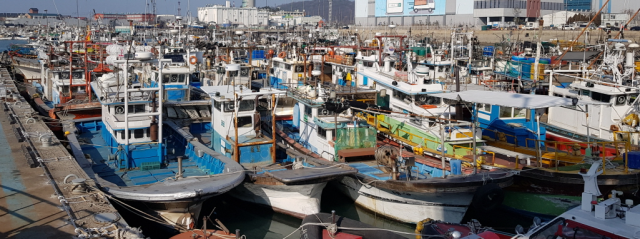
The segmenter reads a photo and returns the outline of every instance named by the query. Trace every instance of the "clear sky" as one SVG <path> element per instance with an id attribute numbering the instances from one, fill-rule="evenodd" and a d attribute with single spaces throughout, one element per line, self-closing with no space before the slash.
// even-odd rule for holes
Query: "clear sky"
<path id="1" fill-rule="evenodd" d="M 151 0 L 0 0 L 0 12 L 19 13 L 27 13 L 29 8 L 38 8 L 42 14 L 46 10 L 50 13 L 58 13 L 68 15 L 76 16 L 76 1 L 81 15 L 86 17 L 93 14 L 93 8 L 98 13 L 106 12 L 115 13 L 144 13 L 148 2 L 150 12 L 152 11 Z M 224 5 L 225 1 L 221 0 L 156 0 L 156 8 L 158 14 L 177 14 L 178 4 L 179 1 L 182 15 L 186 15 L 189 1 L 194 18 L 197 14 L 197 7 L 201 7 L 207 4 L 215 4 Z M 272 6 L 293 2 L 292 0 L 255 0 L 256 5 L 259 7 L 267 5 Z M 235 2 L 235 6 L 240 7 L 243 0 L 230 0 L 232 4 Z"/>
<path id="2" fill-rule="evenodd" d="M 43 14 L 45 9 L 50 13 L 57 13 L 76 16 L 76 1 L 78 4 L 80 15 L 86 17 L 91 16 L 94 8 L 97 13 L 107 12 L 116 13 L 144 13 L 150 0 L 0 0 L 0 12 L 5 12 L 16 13 L 27 12 L 29 8 L 38 8 Z M 224 4 L 225 0 L 160 0 L 156 0 L 156 8 L 158 14 L 177 14 L 178 2 L 179 1 L 182 9 L 181 13 L 185 17 L 187 10 L 187 5 L 189 1 L 194 18 L 197 14 L 197 8 L 209 4 Z M 640 0 L 611 0 L 612 4 L 612 12 L 616 13 L 626 9 L 636 9 L 640 8 Z M 267 5 L 272 6 L 299 0 L 255 0 L 256 6 L 263 6 Z M 231 0 L 237 7 L 241 6 L 242 0 Z M 595 7 L 599 6 L 599 0 L 593 0 Z M 327 0 L 314 0 L 317 1 L 329 1 Z M 151 5 L 148 10 L 151 11 Z"/>

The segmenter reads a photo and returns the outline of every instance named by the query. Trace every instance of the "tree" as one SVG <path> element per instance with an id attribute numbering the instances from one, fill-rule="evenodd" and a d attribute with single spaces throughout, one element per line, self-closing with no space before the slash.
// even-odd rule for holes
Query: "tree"
<path id="1" fill-rule="evenodd" d="M 629 23 L 629 27 L 631 26 L 635 26 L 640 25 L 637 23 L 640 23 L 640 15 L 636 15 Z M 629 15 L 629 18 L 633 17 L 636 11 L 637 10 L 627 9 L 625 10 L 624 10 L 621 12 Z"/>
<path id="2" fill-rule="evenodd" d="M 522 10 L 522 9 L 519 8 L 519 6 L 517 6 L 513 8 L 514 19 L 514 23 L 517 25 L 521 24 L 520 23 L 520 21 L 519 17 Z"/>

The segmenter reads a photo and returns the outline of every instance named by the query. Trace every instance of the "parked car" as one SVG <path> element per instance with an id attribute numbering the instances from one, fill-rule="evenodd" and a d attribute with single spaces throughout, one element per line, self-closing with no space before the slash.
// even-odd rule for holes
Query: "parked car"
<path id="1" fill-rule="evenodd" d="M 636 26 L 629 28 L 629 30 L 634 31 L 640 31 L 640 26 Z"/>
<path id="2" fill-rule="evenodd" d="M 563 30 L 575 30 L 575 27 L 571 25 L 562 25 L 561 28 Z"/>

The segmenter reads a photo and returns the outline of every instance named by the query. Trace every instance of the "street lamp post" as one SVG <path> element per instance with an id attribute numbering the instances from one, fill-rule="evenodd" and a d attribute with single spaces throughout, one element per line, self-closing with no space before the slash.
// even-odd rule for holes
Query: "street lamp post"
<path id="1" fill-rule="evenodd" d="M 45 11 L 44 9 L 45 13 L 46 23 L 47 21 L 46 26 L 46 34 L 48 38 L 49 27 L 48 24 L 48 13 L 47 15 L 48 10 L 45 9 Z"/>

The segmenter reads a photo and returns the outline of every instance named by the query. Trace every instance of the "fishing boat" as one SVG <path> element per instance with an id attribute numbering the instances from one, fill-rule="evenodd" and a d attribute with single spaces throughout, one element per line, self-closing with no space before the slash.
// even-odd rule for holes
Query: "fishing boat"
<path id="1" fill-rule="evenodd" d="M 71 125 L 65 124 L 66 136 L 70 143 L 72 152 L 81 165 L 102 190 L 116 198 L 123 200 L 143 203 L 148 209 L 142 210 L 164 226 L 182 231 L 192 229 L 198 220 L 202 203 L 207 199 L 227 192 L 243 182 L 245 175 L 241 166 L 234 161 L 197 141 L 193 135 L 179 123 L 170 120 L 164 121 L 165 101 L 179 103 L 189 95 L 188 81 L 184 80 L 186 73 L 179 71 L 180 66 L 171 66 L 171 60 L 159 60 L 157 68 L 148 67 L 149 78 L 133 77 L 135 71 L 130 68 L 130 64 L 143 65 L 139 60 L 115 61 L 117 68 L 114 74 L 106 74 L 91 84 L 92 90 L 100 104 L 102 114 L 100 118 L 78 119 Z"/>
<path id="2" fill-rule="evenodd" d="M 625 152 L 632 150 L 628 142 L 618 141 L 596 142 L 564 142 L 545 139 L 548 134 L 542 124 L 542 118 L 546 109 L 553 107 L 581 108 L 590 107 L 600 107 L 603 102 L 565 98 L 541 95 L 521 94 L 492 91 L 467 91 L 438 94 L 433 96 L 460 100 L 474 109 L 471 119 L 481 129 L 484 140 L 478 147 L 487 153 L 480 165 L 485 168 L 507 168 L 521 171 L 515 176 L 514 184 L 505 193 L 505 207 L 531 217 L 552 218 L 572 207 L 579 204 L 581 193 L 579 189 L 584 183 L 580 180 L 580 172 L 596 161 L 607 163 L 606 174 L 601 176 L 599 184 L 608 190 L 635 191 L 637 182 L 637 171 L 629 169 L 625 162 Z M 616 151 L 603 150 L 610 147 Z"/>
<path id="3" fill-rule="evenodd" d="M 229 86 L 208 86 L 200 88 L 212 98 L 212 108 L 211 131 L 209 138 L 200 138 L 214 150 L 234 159 L 244 167 L 247 173 L 247 178 L 244 183 L 232 191 L 231 195 L 240 200 L 268 206 L 275 211 L 301 218 L 309 214 L 318 213 L 320 204 L 320 194 L 328 181 L 356 172 L 353 168 L 341 165 L 330 166 L 312 158 L 295 158 L 287 156 L 286 152 L 277 149 L 275 133 L 277 105 L 278 96 L 282 95 L 286 92 L 273 88 L 261 88 L 255 91 L 243 85 L 231 85 Z M 229 64 L 226 71 L 237 73 L 240 69 L 239 65 Z"/>
<path id="4" fill-rule="evenodd" d="M 632 121 L 638 117 L 635 108 L 637 104 L 638 90 L 637 83 L 640 79 L 635 73 L 635 56 L 634 52 L 640 45 L 623 40 L 612 39 L 608 42 L 615 44 L 610 50 L 605 43 L 604 62 L 594 70 L 578 70 L 552 71 L 548 74 L 558 77 L 570 77 L 571 83 L 562 87 L 555 86 L 550 88 L 549 95 L 553 96 L 601 102 L 610 104 L 582 109 L 567 107 L 560 108 L 556 107 L 549 109 L 547 120 L 544 125 L 549 131 L 548 139 L 565 142 L 580 141 L 609 141 L 627 138 L 633 141 L 634 146 L 638 144 L 637 122 Z M 587 77 L 574 76 L 574 74 L 584 72 Z"/>
<path id="5" fill-rule="evenodd" d="M 298 103 L 294 106 L 292 123 L 282 122 L 282 137 L 286 138 L 285 143 L 292 148 L 306 148 L 302 152 L 334 162 L 344 163 L 359 170 L 357 174 L 343 177 L 336 182 L 339 189 L 358 204 L 381 215 L 404 222 L 415 222 L 428 217 L 449 221 L 460 221 L 475 197 L 476 205 L 483 208 L 493 208 L 500 204 L 501 188 L 511 185 L 512 174 L 506 171 L 484 172 L 474 174 L 468 167 L 464 172 L 460 168 L 461 162 L 457 161 L 459 171 L 453 170 L 445 162 L 445 156 L 441 161 L 433 158 L 443 156 L 438 149 L 444 145 L 438 141 L 439 136 L 429 134 L 434 128 L 418 128 L 424 124 L 417 125 L 405 120 L 399 121 L 388 115 L 389 109 L 375 105 L 376 90 L 360 87 L 325 84 L 316 77 L 308 81 L 316 84 L 296 89 L 287 89 L 287 95 Z M 459 158 L 469 155 L 463 145 L 471 142 L 471 130 L 455 124 L 449 124 L 446 129 L 454 129 L 461 133 L 452 133 L 446 140 L 447 158 L 457 159 L 450 154 L 454 150 L 459 152 Z M 379 131 L 382 138 L 388 135 L 397 135 L 378 141 Z M 491 175 L 490 183 L 483 180 L 488 177 L 482 175 Z M 435 125 L 434 119 L 425 125 Z M 490 193 L 493 199 L 486 199 Z M 399 148 L 404 148 L 402 154 Z"/>
<path id="6" fill-rule="evenodd" d="M 11 61 L 11 65 L 17 70 L 18 74 L 22 75 L 25 82 L 33 82 L 31 81 L 39 82 L 41 77 L 41 63 L 39 57 L 40 45 L 35 42 L 20 45 L 16 44 L 12 45 L 9 49 L 8 55 L 10 56 Z"/>
<path id="7" fill-rule="evenodd" d="M 534 223 L 526 232 L 522 226 L 516 226 L 516 235 L 509 233 L 499 233 L 501 238 L 539 238 L 540 236 L 549 237 L 574 238 L 586 239 L 587 238 L 636 238 L 640 228 L 640 207 L 631 199 L 625 199 L 630 195 L 626 195 L 619 191 L 613 190 L 609 196 L 603 196 L 598 186 L 598 176 L 604 173 L 601 162 L 595 162 L 591 167 L 580 174 L 583 178 L 584 182 L 584 190 L 582 194 L 579 206 L 568 210 L 557 217 L 549 221 L 543 222 L 539 219 L 534 220 Z"/>

